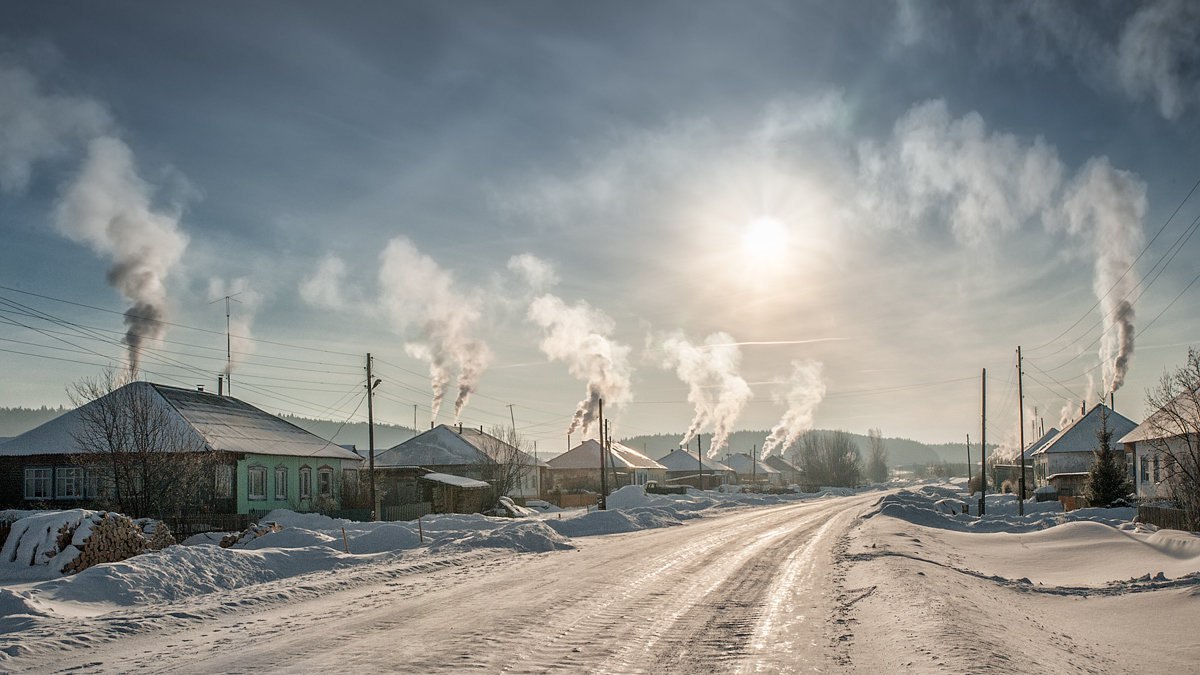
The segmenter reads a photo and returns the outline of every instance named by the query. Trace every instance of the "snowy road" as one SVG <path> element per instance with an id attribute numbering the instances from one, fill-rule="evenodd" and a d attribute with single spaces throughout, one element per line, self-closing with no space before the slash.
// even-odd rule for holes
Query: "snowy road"
<path id="1" fill-rule="evenodd" d="M 367 672 L 401 670 L 412 672 L 540 672 L 557 669 L 579 672 L 792 672 L 830 669 L 836 642 L 832 556 L 837 540 L 880 495 L 870 495 L 743 510 L 666 529 L 577 539 L 578 550 L 538 554 L 475 554 L 444 564 L 416 568 L 411 557 L 342 573 L 363 578 L 331 593 L 316 593 L 305 601 L 270 602 L 269 594 L 244 607 L 136 632 L 116 640 L 9 665 L 45 672 L 80 669 L 131 672 Z M 315 583 L 298 577 L 288 584 Z"/>

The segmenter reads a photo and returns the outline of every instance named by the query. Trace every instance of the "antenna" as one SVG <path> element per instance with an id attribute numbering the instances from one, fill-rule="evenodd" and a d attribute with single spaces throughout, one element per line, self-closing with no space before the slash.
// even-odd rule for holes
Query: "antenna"
<path id="1" fill-rule="evenodd" d="M 209 302 L 210 305 L 218 302 L 223 299 L 225 301 L 226 317 L 227 357 L 227 364 L 225 372 L 227 390 L 232 397 L 232 379 L 231 356 L 230 312 L 230 301 L 236 302 L 241 304 L 240 300 L 236 300 L 236 296 L 241 295 L 241 291 L 236 293 L 228 294 Z"/>

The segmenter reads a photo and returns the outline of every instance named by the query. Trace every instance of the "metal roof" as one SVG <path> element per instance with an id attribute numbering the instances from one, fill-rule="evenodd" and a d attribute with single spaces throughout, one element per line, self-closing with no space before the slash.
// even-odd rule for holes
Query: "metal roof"
<path id="1" fill-rule="evenodd" d="M 693 471 L 698 470 L 698 459 L 696 454 L 677 448 L 667 455 L 659 459 L 658 463 L 665 467 L 668 471 Z M 735 473 L 730 467 L 718 461 L 706 457 L 703 461 L 703 471 L 723 471 Z"/>
<path id="2" fill-rule="evenodd" d="M 601 451 L 600 443 L 595 439 L 590 439 L 581 443 L 574 448 L 546 462 L 551 469 L 598 469 L 600 463 Z M 612 465 L 619 469 L 634 469 L 665 470 L 666 467 L 643 454 L 620 443 L 613 442 L 611 446 Z"/>
<path id="3" fill-rule="evenodd" d="M 462 488 L 486 488 L 491 486 L 488 483 L 478 480 L 465 477 L 442 473 L 435 472 L 418 477 L 421 479 L 431 481 Z"/>
<path id="4" fill-rule="evenodd" d="M 739 475 L 756 473 L 765 475 L 774 474 L 780 474 L 780 471 L 763 463 L 762 461 L 752 461 L 751 457 L 746 453 L 729 454 L 725 458 L 724 463 Z"/>
<path id="5" fill-rule="evenodd" d="M 1107 412 L 1107 426 L 1112 433 L 1113 445 L 1116 446 L 1119 440 L 1137 427 L 1136 423 L 1102 404 L 1097 404 L 1086 415 L 1069 425 L 1052 439 L 1036 450 L 1033 454 L 1038 455 L 1049 453 L 1072 453 L 1093 452 L 1097 446 L 1096 432 L 1100 429 L 1102 412 Z"/>
<path id="6" fill-rule="evenodd" d="M 1200 392 L 1192 391 L 1184 391 L 1171 400 L 1165 408 L 1157 410 L 1133 430 L 1119 439 L 1119 443 L 1131 443 L 1177 437 L 1197 433 L 1197 422 L 1200 418 Z"/>
<path id="7" fill-rule="evenodd" d="M 515 452 L 519 462 L 526 465 L 546 466 L 545 462 L 516 448 L 493 436 L 477 429 L 465 428 L 459 430 L 443 424 L 381 452 L 376 452 L 375 467 L 480 465 L 492 462 L 507 452 Z"/>
<path id="8" fill-rule="evenodd" d="M 144 382 L 132 382 L 107 396 L 135 394 L 151 405 L 159 406 L 188 433 L 193 434 L 209 449 L 237 453 L 311 457 L 324 457 L 361 460 L 358 455 L 249 404 L 232 397 Z M 93 406 L 102 405 L 99 399 L 86 404 L 0 445 L 0 455 L 72 454 L 82 451 L 76 439 L 87 432 L 84 415 Z"/>

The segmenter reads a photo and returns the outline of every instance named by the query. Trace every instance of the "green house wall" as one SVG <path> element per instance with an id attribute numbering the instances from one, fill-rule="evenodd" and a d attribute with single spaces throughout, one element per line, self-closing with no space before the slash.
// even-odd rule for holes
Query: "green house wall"
<path id="1" fill-rule="evenodd" d="M 308 511 L 315 510 L 320 493 L 319 470 L 325 466 L 333 470 L 332 491 L 333 508 L 340 508 L 343 469 L 360 469 L 358 461 L 324 457 L 305 457 L 247 454 L 236 463 L 237 513 L 247 514 L 251 511 L 267 511 L 275 509 L 288 509 L 298 511 Z M 264 467 L 266 471 L 266 499 L 250 499 L 249 469 L 258 466 Z M 300 469 L 306 466 L 312 469 L 312 489 L 310 498 L 300 499 Z M 287 499 L 276 499 L 276 467 L 285 467 L 287 471 Z"/>

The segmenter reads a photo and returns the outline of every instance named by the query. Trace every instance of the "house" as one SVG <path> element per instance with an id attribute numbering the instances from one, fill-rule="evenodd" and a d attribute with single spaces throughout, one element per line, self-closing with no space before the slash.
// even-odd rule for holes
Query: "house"
<path id="1" fill-rule="evenodd" d="M 760 461 L 754 460 L 746 453 L 726 454 L 723 463 L 734 471 L 739 484 L 762 486 L 760 485 L 782 486 L 783 480 L 781 472 Z"/>
<path id="2" fill-rule="evenodd" d="M 701 488 L 701 475 L 703 482 L 703 489 L 736 482 L 736 472 L 725 464 L 706 457 L 701 464 L 697 455 L 686 450 L 676 449 L 656 461 L 666 468 L 667 484 L 684 484 Z"/>
<path id="3" fill-rule="evenodd" d="M 361 459 L 358 455 L 234 397 L 145 382 L 132 382 L 0 445 L 0 506 L 75 508 L 105 500 L 113 488 L 111 475 L 103 476 L 98 463 L 83 463 L 85 450 L 77 440 L 91 433 L 88 418 L 116 401 L 134 401 L 177 430 L 186 447 L 213 454 L 209 495 L 203 508 L 209 512 L 247 514 L 285 508 L 301 511 L 338 509 L 357 489 Z"/>
<path id="4" fill-rule="evenodd" d="M 1155 411 L 1132 431 L 1118 439 L 1133 464 L 1137 497 L 1147 499 L 1162 499 L 1170 497 L 1168 452 L 1177 457 L 1200 457 L 1200 402 L 1196 393 L 1184 391 L 1163 408 Z"/>
<path id="5" fill-rule="evenodd" d="M 1059 430 L 1053 427 L 1038 439 L 1029 444 L 1021 455 L 1021 463 L 998 463 L 991 465 L 989 473 L 993 484 L 992 488 L 998 492 L 1015 493 L 1019 491 L 1020 467 L 1024 467 L 1026 484 L 1026 493 L 1032 493 L 1038 484 L 1035 469 L 1034 455 L 1039 451 L 1059 434 Z"/>
<path id="6" fill-rule="evenodd" d="M 419 482 L 421 487 L 423 500 L 432 504 L 432 513 L 479 513 L 491 505 L 486 502 L 491 485 L 483 481 L 453 475 L 438 473 L 429 473 L 420 477 Z"/>
<path id="7" fill-rule="evenodd" d="M 543 485 L 550 485 L 549 467 L 545 462 L 479 429 L 449 426 L 441 424 L 389 449 L 376 453 L 375 466 L 377 472 L 406 467 L 420 467 L 434 472 L 481 480 L 495 485 L 497 481 L 508 484 L 507 496 L 522 498 L 535 498 L 541 495 Z"/>
<path id="8" fill-rule="evenodd" d="M 1116 442 L 1137 428 L 1137 424 L 1106 406 L 1100 403 L 1031 453 L 1037 487 L 1048 485 L 1054 486 L 1060 496 L 1076 496 L 1082 494 L 1090 470 L 1095 460 L 1094 454 L 1098 446 L 1097 432 L 1106 418 L 1107 429 L 1112 433 L 1112 443 L 1114 450 L 1120 451 L 1120 445 Z"/>
<path id="9" fill-rule="evenodd" d="M 564 491 L 585 490 L 600 492 L 601 443 L 594 439 L 590 439 L 548 461 L 552 483 L 555 489 Z M 609 471 L 607 480 L 609 491 L 628 485 L 645 485 L 649 480 L 664 484 L 668 478 L 666 467 L 636 450 L 617 442 L 612 442 L 605 464 Z"/>
<path id="10" fill-rule="evenodd" d="M 803 471 L 787 461 L 782 456 L 776 455 L 771 455 L 761 460 L 762 463 L 780 472 L 782 485 L 796 485 L 800 484 L 803 475 Z"/>

